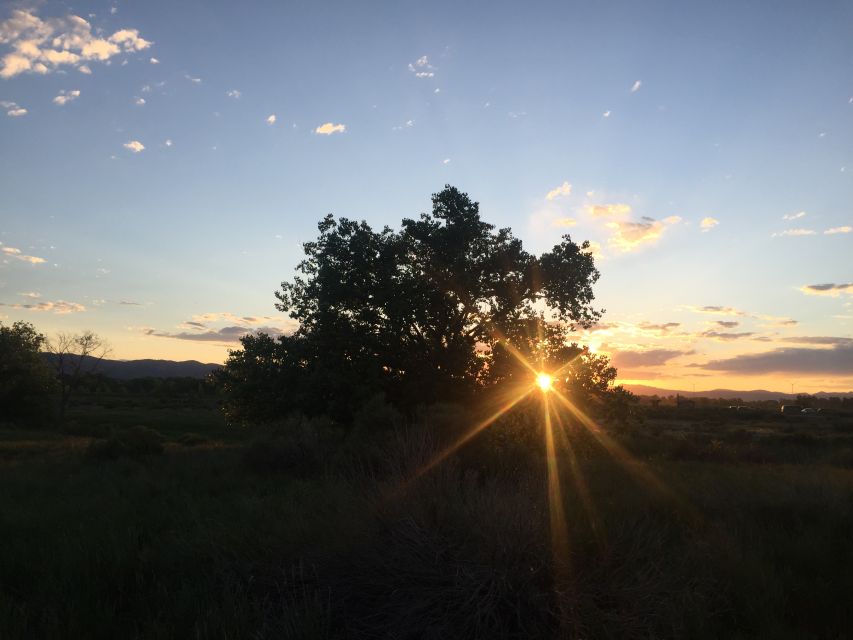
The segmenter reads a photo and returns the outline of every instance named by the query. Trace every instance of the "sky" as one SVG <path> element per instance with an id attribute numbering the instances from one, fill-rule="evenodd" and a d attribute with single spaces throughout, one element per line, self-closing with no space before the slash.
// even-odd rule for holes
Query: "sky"
<path id="1" fill-rule="evenodd" d="M 612 358 L 622 382 L 685 390 L 756 389 L 802 392 L 853 390 L 853 2 L 407 2 L 227 2 L 221 1 L 5 2 L 0 13 L 0 322 L 29 321 L 46 335 L 92 329 L 110 342 L 114 359 L 159 358 L 221 362 L 246 331 L 289 332 L 294 322 L 274 309 L 274 291 L 293 276 L 303 243 L 317 236 L 316 223 L 327 213 L 394 227 L 430 207 L 430 195 L 451 183 L 479 202 L 484 220 L 513 230 L 533 253 L 547 251 L 565 235 L 592 242 L 601 276 L 595 288 L 596 306 L 607 310 L 600 324 L 577 339 Z"/>

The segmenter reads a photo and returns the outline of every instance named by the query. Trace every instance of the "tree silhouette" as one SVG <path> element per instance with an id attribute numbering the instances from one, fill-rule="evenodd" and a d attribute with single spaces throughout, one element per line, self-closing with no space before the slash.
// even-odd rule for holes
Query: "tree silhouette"
<path id="1" fill-rule="evenodd" d="M 41 353 L 46 338 L 30 323 L 19 321 L 5 327 L 0 321 L 0 423 L 7 420 L 38 421 L 47 417 L 45 396 L 53 390 L 55 380 Z"/>
<path id="2" fill-rule="evenodd" d="M 67 408 L 71 399 L 85 376 L 96 373 L 101 361 L 112 350 L 107 342 L 99 336 L 91 331 L 85 331 L 79 334 L 59 333 L 56 338 L 45 342 L 45 351 L 51 356 L 50 360 L 55 370 L 59 382 L 60 394 L 59 415 L 60 421 L 64 420 Z"/>
<path id="3" fill-rule="evenodd" d="M 588 242 L 578 245 L 566 234 L 552 250 L 537 257 L 527 252 L 509 228 L 497 229 L 480 218 L 479 205 L 457 189 L 449 186 L 432 197 L 432 210 L 416 219 L 404 219 L 399 232 L 387 227 L 377 232 L 366 223 L 327 215 L 318 225 L 319 237 L 303 245 L 305 257 L 297 267 L 297 276 L 276 291 L 277 308 L 300 323 L 295 334 L 275 340 L 264 335 L 243 338 L 243 350 L 233 351 L 221 375 L 234 418 L 291 409 L 346 417 L 368 398 L 380 392 L 402 409 L 440 400 L 458 400 L 519 375 L 518 354 L 548 367 L 586 353 L 567 339 L 574 328 L 592 326 L 603 313 L 592 308 L 592 286 L 599 277 Z M 606 387 L 613 375 L 601 379 Z"/>

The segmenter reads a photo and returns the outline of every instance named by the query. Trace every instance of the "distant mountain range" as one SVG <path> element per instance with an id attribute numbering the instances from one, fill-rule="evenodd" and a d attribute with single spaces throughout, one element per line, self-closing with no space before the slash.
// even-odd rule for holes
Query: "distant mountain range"
<path id="1" fill-rule="evenodd" d="M 112 360 L 104 359 L 97 365 L 97 372 L 112 378 L 125 380 L 137 378 L 156 377 L 164 378 L 179 377 L 203 378 L 223 365 L 212 363 L 204 363 L 194 360 L 178 361 L 151 359 L 129 360 Z M 708 391 L 688 391 L 664 389 L 645 385 L 625 384 L 625 388 L 637 395 L 651 396 L 655 395 L 663 397 L 679 395 L 686 397 L 725 398 L 739 398 L 745 401 L 775 400 L 796 397 L 789 393 L 761 390 L 747 390 L 716 389 Z M 811 395 L 819 397 L 853 397 L 853 391 L 848 392 L 819 392 Z M 43 354 L 50 361 L 55 357 L 50 354 Z"/>
<path id="2" fill-rule="evenodd" d="M 783 398 L 793 398 L 798 394 L 761 390 L 743 390 L 717 389 L 706 391 L 689 391 L 664 389 L 643 385 L 627 384 L 623 386 L 636 395 L 651 396 L 655 395 L 663 397 L 679 395 L 686 397 L 725 398 L 739 398 L 745 401 L 777 400 Z M 853 397 L 853 392 L 818 392 L 810 395 L 818 397 Z"/>
<path id="3" fill-rule="evenodd" d="M 161 378 L 178 377 L 203 378 L 222 365 L 211 363 L 202 363 L 194 360 L 178 361 L 150 359 L 130 360 L 112 360 L 104 359 L 97 365 L 96 372 L 112 378 L 124 380 L 138 378 L 157 377 Z M 43 354 L 48 361 L 54 360 L 55 356 Z M 83 370 L 90 370 L 90 363 L 84 363 Z"/>

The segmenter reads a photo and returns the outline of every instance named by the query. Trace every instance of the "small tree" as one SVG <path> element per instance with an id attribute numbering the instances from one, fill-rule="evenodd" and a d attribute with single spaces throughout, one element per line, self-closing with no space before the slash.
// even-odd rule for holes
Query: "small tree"
<path id="1" fill-rule="evenodd" d="M 72 397 L 79 387 L 84 376 L 96 373 L 104 357 L 110 353 L 111 348 L 105 340 L 93 332 L 88 330 L 79 334 L 59 333 L 55 339 L 46 342 L 46 351 L 50 356 L 51 362 L 55 370 L 60 389 L 60 402 L 59 407 L 60 421 L 64 420 L 67 408 Z"/>
<path id="2" fill-rule="evenodd" d="M 9 420 L 28 422 L 39 422 L 46 417 L 46 397 L 55 389 L 55 379 L 41 353 L 46 338 L 30 323 L 19 321 L 9 326 L 4 326 L 0 321 L 0 421 Z"/>

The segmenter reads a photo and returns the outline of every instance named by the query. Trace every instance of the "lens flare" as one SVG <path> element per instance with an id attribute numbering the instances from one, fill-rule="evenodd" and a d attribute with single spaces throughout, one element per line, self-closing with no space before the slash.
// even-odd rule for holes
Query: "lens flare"
<path id="1" fill-rule="evenodd" d="M 542 392 L 546 392 L 550 391 L 553 387 L 553 377 L 546 373 L 539 373 L 536 377 L 536 384 Z"/>

